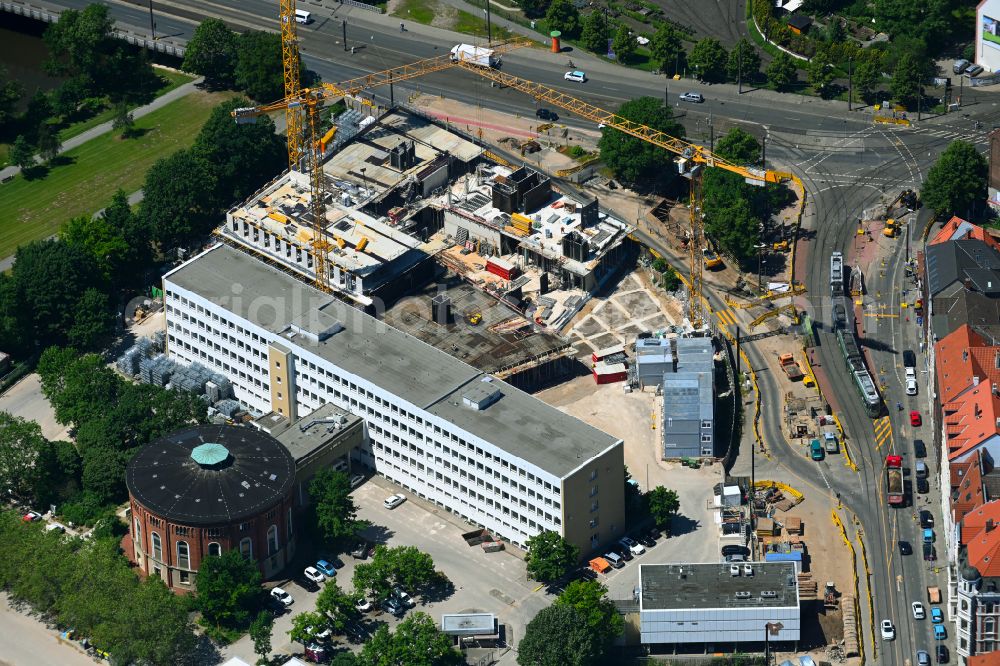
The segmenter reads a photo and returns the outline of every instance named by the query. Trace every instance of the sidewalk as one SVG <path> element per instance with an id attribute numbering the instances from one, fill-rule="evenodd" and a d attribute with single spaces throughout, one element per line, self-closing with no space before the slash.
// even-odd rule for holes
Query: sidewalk
<path id="1" fill-rule="evenodd" d="M 134 119 L 138 119 L 162 107 L 195 91 L 204 78 L 199 77 L 193 81 L 182 85 L 158 97 L 148 104 L 134 109 L 132 113 Z M 60 154 L 64 153 L 112 130 L 112 121 L 107 121 L 67 140 L 60 149 Z M 13 165 L 0 170 L 0 180 L 5 180 L 21 172 L 21 168 Z M 42 162 L 40 155 L 35 155 L 36 162 Z"/>

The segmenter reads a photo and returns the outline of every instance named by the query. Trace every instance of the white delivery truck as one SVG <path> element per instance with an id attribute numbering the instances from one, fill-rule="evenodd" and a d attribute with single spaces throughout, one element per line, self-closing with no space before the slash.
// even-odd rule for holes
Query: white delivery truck
<path id="1" fill-rule="evenodd" d="M 466 44 L 457 44 L 451 50 L 451 60 L 455 62 L 460 61 L 469 62 L 482 67 L 488 68 L 492 68 L 497 66 L 499 62 L 492 49 Z"/>

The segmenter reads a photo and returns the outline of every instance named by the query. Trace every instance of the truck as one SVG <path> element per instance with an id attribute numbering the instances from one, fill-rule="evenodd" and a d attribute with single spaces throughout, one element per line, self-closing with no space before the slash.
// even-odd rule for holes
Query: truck
<path id="1" fill-rule="evenodd" d="M 839 295 L 843 293 L 844 279 L 843 266 L 844 268 L 843 255 L 840 251 L 836 251 L 831 254 L 830 265 L 830 278 L 831 290 L 833 295 Z"/>
<path id="2" fill-rule="evenodd" d="M 927 586 L 927 594 L 928 600 L 930 604 L 941 604 L 941 593 L 939 588 L 935 586 Z"/>
<path id="3" fill-rule="evenodd" d="M 890 506 L 902 506 L 904 501 L 902 460 L 901 456 L 890 455 L 886 457 L 886 485 L 887 501 Z"/>
<path id="4" fill-rule="evenodd" d="M 471 63 L 478 66 L 486 68 L 493 68 L 497 66 L 500 59 L 496 57 L 493 49 L 466 44 L 457 44 L 451 50 L 451 60 L 454 62 L 462 61 Z"/>
<path id="5" fill-rule="evenodd" d="M 791 381 L 798 381 L 802 379 L 804 374 L 795 359 L 793 354 L 789 353 L 779 355 L 779 363 L 782 369 Z"/>

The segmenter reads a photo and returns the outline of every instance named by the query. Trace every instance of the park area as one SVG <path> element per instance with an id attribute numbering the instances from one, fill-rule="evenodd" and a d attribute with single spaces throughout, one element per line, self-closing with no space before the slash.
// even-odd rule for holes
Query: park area
<path id="1" fill-rule="evenodd" d="M 55 164 L 42 178 L 28 179 L 19 174 L 13 182 L 0 186 L 5 204 L 4 222 L 0 224 L 0 258 L 13 254 L 19 245 L 57 233 L 64 223 L 75 216 L 93 214 L 105 206 L 118 189 L 131 193 L 141 188 L 147 170 L 157 160 L 190 145 L 215 106 L 231 97 L 233 93 L 211 93 L 196 91 L 134 121 L 136 138 L 122 139 L 119 132 L 106 133 L 60 155 Z"/>

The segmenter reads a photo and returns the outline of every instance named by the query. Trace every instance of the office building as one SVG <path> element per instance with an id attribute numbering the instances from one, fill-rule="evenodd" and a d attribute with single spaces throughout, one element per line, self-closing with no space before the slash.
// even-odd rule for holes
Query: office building
<path id="1" fill-rule="evenodd" d="M 367 437 L 351 456 L 422 498 L 437 504 L 519 546 L 542 530 L 554 530 L 585 553 L 623 535 L 624 528 L 624 467 L 622 442 L 451 356 L 256 259 L 225 245 L 217 245 L 163 276 L 169 357 L 188 362 L 196 361 L 230 378 L 236 398 L 258 414 L 270 412 L 295 420 L 330 402 L 365 420 Z"/>

